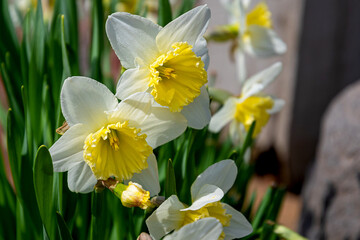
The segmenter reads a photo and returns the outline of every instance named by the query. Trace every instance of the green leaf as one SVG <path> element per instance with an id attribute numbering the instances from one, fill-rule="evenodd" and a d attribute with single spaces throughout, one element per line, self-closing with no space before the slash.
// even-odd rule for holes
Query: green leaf
<path id="1" fill-rule="evenodd" d="M 41 118 L 42 92 L 44 76 L 45 68 L 44 70 L 45 58 L 45 35 L 46 29 L 44 24 L 43 17 L 41 1 L 38 1 L 35 18 L 33 22 L 35 26 L 33 30 L 33 36 L 31 40 L 31 53 L 29 66 L 29 70 L 28 81 L 24 81 L 24 85 L 26 92 L 26 98 L 28 109 L 28 118 L 30 118 L 31 129 L 28 129 L 31 134 L 36 149 L 42 141 L 42 131 L 39 131 L 39 125 L 41 129 L 42 124 L 41 122 L 42 118 Z"/>
<path id="2" fill-rule="evenodd" d="M 158 23 L 160 26 L 164 26 L 170 22 L 172 21 L 172 13 L 171 6 L 169 2 L 169 0 L 159 0 L 158 3 L 159 6 L 158 11 Z"/>
<path id="3" fill-rule="evenodd" d="M 2 37 L 0 40 L 0 60 L 3 61 L 5 56 L 6 52 L 10 52 L 10 53 L 13 57 L 14 62 L 11 63 L 18 63 L 19 61 L 19 44 L 13 24 L 9 11 L 8 1 L 6 0 L 0 0 L 0 27 L 2 35 L 7 37 Z M 15 64 L 14 67 L 16 66 Z"/>
<path id="4" fill-rule="evenodd" d="M 276 221 L 279 213 L 280 211 L 281 206 L 286 193 L 286 189 L 280 187 L 276 189 L 276 192 L 273 200 L 272 203 L 269 213 L 267 217 L 268 220 Z"/>
<path id="5" fill-rule="evenodd" d="M 101 239 L 104 237 L 104 233 L 105 229 L 104 230 L 105 225 L 104 216 L 105 211 L 104 210 L 104 191 L 97 194 L 94 190 L 92 193 L 91 206 L 91 218 L 90 239 L 92 240 Z"/>
<path id="6" fill-rule="evenodd" d="M 71 74 L 69 60 L 66 47 L 65 38 L 64 20 L 64 15 L 61 15 L 61 45 L 62 53 L 63 67 L 63 71 L 62 80 L 63 82 L 66 78 L 71 76 Z"/>
<path id="7" fill-rule="evenodd" d="M 23 119 L 24 117 L 21 106 L 21 98 L 17 97 L 16 89 L 17 91 L 16 86 L 13 86 L 13 82 L 10 77 L 4 63 L 1 63 L 1 72 L 2 79 L 4 82 L 7 97 L 8 97 L 10 107 L 13 109 L 13 112 L 15 116 L 15 120 L 19 127 L 23 128 Z"/>
<path id="8" fill-rule="evenodd" d="M 254 219 L 252 223 L 253 229 L 256 230 L 261 226 L 266 219 L 267 215 L 268 215 L 269 207 L 271 206 L 276 190 L 274 187 L 270 187 L 267 191 L 261 202 L 261 203 L 257 211 Z"/>
<path id="9" fill-rule="evenodd" d="M 20 183 L 20 175 L 19 177 L 21 159 L 20 156 L 22 144 L 22 138 L 20 134 L 19 130 L 16 125 L 16 121 L 15 120 L 13 111 L 10 108 L 8 112 L 7 123 L 7 148 L 11 170 L 12 175 L 15 187 L 16 191 L 17 189 L 17 193 L 21 198 Z"/>
<path id="10" fill-rule="evenodd" d="M 274 226 L 273 224 L 269 224 L 269 222 L 267 221 L 263 224 L 262 229 L 260 236 L 260 239 L 275 240 L 276 238 L 276 236 L 273 231 L 274 230 Z"/>
<path id="11" fill-rule="evenodd" d="M 183 0 L 182 3 L 182 4 L 179 11 L 178 10 L 177 16 L 179 16 L 190 10 L 194 7 L 195 1 L 196 0 Z"/>
<path id="12" fill-rule="evenodd" d="M 36 198 L 40 213 L 40 215 L 46 231 L 50 239 L 55 239 L 55 216 L 54 205 L 52 197 L 53 187 L 53 166 L 51 157 L 49 152 L 46 146 L 41 146 L 38 150 L 35 160 L 34 165 L 33 175 L 34 183 Z"/>
<path id="13" fill-rule="evenodd" d="M 103 11 L 104 13 L 102 2 L 102 0 L 92 0 L 92 31 L 91 54 L 91 74 L 92 78 L 98 80 L 99 82 L 103 82 L 102 79 L 101 65 L 101 61 L 104 43 L 103 41 L 104 31 L 104 21 L 103 23 L 104 15 Z"/>
<path id="14" fill-rule="evenodd" d="M 15 228 L 16 230 L 16 198 L 14 193 L 8 181 L 5 170 L 2 152 L 0 147 L 0 187 L 2 194 L 0 194 L 0 211 L 2 215 L 0 218 L 0 235 L 8 239 L 15 239 L 16 233 Z"/>
<path id="15" fill-rule="evenodd" d="M 255 202 L 256 197 L 256 193 L 255 190 L 252 194 L 250 201 L 247 208 L 246 209 L 243 213 L 246 218 L 249 219 L 251 215 L 253 207 Z"/>
<path id="16" fill-rule="evenodd" d="M 55 30 L 57 26 L 58 22 L 57 23 L 59 15 L 64 15 L 64 40 L 67 51 L 67 54 L 69 58 L 71 73 L 75 75 L 80 75 L 79 68 L 79 31 L 78 26 L 77 5 L 77 1 L 69 0 L 62 0 L 60 1 L 55 1 L 54 11 L 53 15 L 52 24 L 51 28 Z"/>
<path id="17" fill-rule="evenodd" d="M 239 169 L 240 165 L 244 162 L 244 156 L 248 148 L 252 148 L 251 147 L 253 143 L 253 138 L 252 138 L 254 130 L 256 125 L 256 121 L 253 121 L 253 123 L 251 125 L 243 143 L 242 147 L 241 147 L 238 159 L 237 158 L 236 163 Z"/>
<path id="18" fill-rule="evenodd" d="M 176 181 L 174 169 L 171 159 L 169 159 L 168 162 L 166 172 L 165 192 L 165 198 L 167 198 L 171 196 L 171 195 L 175 195 L 177 194 L 176 189 Z"/>
<path id="19" fill-rule="evenodd" d="M 70 232 L 68 227 L 65 221 L 62 216 L 59 212 L 56 212 L 57 221 L 60 234 L 60 235 L 63 240 L 71 240 L 73 239 Z"/>

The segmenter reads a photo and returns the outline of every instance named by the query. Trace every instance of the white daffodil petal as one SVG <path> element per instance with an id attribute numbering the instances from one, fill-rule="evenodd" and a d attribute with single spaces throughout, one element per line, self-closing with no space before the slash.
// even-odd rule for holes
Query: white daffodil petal
<path id="1" fill-rule="evenodd" d="M 245 9 L 248 9 L 250 4 L 251 0 L 239 0 L 243 2 L 242 3 Z"/>
<path id="2" fill-rule="evenodd" d="M 88 134 L 89 134 L 85 128 L 82 124 L 76 124 L 70 128 L 50 147 L 49 151 L 53 161 L 54 172 L 63 172 L 67 171 L 80 162 L 84 161 L 83 156 L 83 150 L 84 142 Z"/>
<path id="3" fill-rule="evenodd" d="M 217 240 L 221 234 L 223 230 L 223 228 L 221 224 L 216 218 L 209 217 L 207 218 L 201 219 L 197 221 L 187 225 L 183 227 L 179 230 L 165 237 L 164 240 L 182 240 L 186 239 L 207 240 Z"/>
<path id="4" fill-rule="evenodd" d="M 216 202 L 221 200 L 224 195 L 224 192 L 218 187 L 214 185 L 206 184 L 200 188 L 200 189 L 194 197 L 194 195 L 192 196 L 193 200 L 193 202 L 191 206 L 187 208 L 181 210 L 181 211 L 196 210 L 197 210 L 210 203 Z"/>
<path id="5" fill-rule="evenodd" d="M 219 111 L 213 115 L 210 121 L 209 126 L 209 130 L 216 133 L 218 132 L 235 117 L 236 107 L 237 102 L 236 98 L 230 97 Z"/>
<path id="6" fill-rule="evenodd" d="M 181 112 L 184 115 L 188 122 L 188 126 L 195 129 L 201 129 L 205 127 L 209 122 L 211 118 L 211 115 L 209 103 L 209 96 L 207 90 L 205 86 L 204 85 L 201 89 L 201 93 L 199 97 L 196 98 L 193 102 L 186 106 L 185 106 Z"/>
<path id="7" fill-rule="evenodd" d="M 226 240 L 228 239 L 241 238 L 250 234 L 253 230 L 251 225 L 245 217 L 238 211 L 233 208 L 229 205 L 228 204 L 224 204 L 224 208 L 226 209 L 226 213 L 231 215 L 230 225 L 228 227 L 224 227 L 223 231 L 224 231 Z"/>
<path id="8" fill-rule="evenodd" d="M 235 120 L 233 120 L 230 124 L 229 130 L 229 134 L 232 141 L 234 145 L 235 146 L 236 146 L 240 143 L 243 142 L 246 135 L 246 131 L 244 126 L 242 123 Z"/>
<path id="9" fill-rule="evenodd" d="M 151 154 L 147 160 L 148 164 L 148 168 L 145 169 L 140 172 L 142 173 L 135 173 L 131 179 L 125 182 L 127 185 L 129 181 L 135 182 L 141 185 L 145 190 L 150 192 L 150 196 L 152 196 L 157 195 L 160 191 L 160 187 L 158 174 L 158 170 L 156 158 L 154 154 Z"/>
<path id="10" fill-rule="evenodd" d="M 193 48 L 194 53 L 199 57 L 201 57 L 201 58 L 204 63 L 204 69 L 207 70 L 209 65 L 210 60 L 208 52 L 207 43 L 206 39 L 202 37 L 195 43 L 195 44 Z"/>
<path id="11" fill-rule="evenodd" d="M 280 55 L 286 52 L 286 45 L 277 35 L 272 29 L 267 28 L 256 25 L 250 25 L 247 30 L 248 36 L 246 40 L 245 49 L 249 54 L 259 57 L 270 57 L 276 55 Z"/>
<path id="12" fill-rule="evenodd" d="M 192 201 L 197 196 L 201 189 L 205 184 L 209 184 L 214 185 L 222 189 L 225 194 L 232 186 L 236 178 L 237 174 L 237 166 L 233 160 L 223 160 L 216 163 L 207 168 L 204 172 L 199 175 L 194 182 L 191 187 L 191 191 Z"/>
<path id="13" fill-rule="evenodd" d="M 87 193 L 92 192 L 97 181 L 89 166 L 83 161 L 78 164 L 70 169 L 68 172 L 68 186 L 71 191 L 78 193 Z"/>
<path id="14" fill-rule="evenodd" d="M 277 98 L 273 99 L 273 105 L 272 109 L 271 109 L 267 111 L 269 114 L 273 114 L 278 112 L 284 107 L 285 103 L 286 102 L 282 99 L 278 99 Z"/>
<path id="15" fill-rule="evenodd" d="M 156 239 L 159 239 L 171 231 L 180 227 L 183 221 L 184 213 L 179 210 L 186 207 L 181 203 L 176 195 L 172 195 L 157 208 L 146 221 L 146 224 L 152 237 Z"/>
<path id="16" fill-rule="evenodd" d="M 149 80 L 149 70 L 145 68 L 141 68 L 137 67 L 138 68 L 134 68 L 126 70 L 122 75 L 117 85 L 116 92 L 116 97 L 117 97 L 122 100 L 137 92 L 145 92 L 149 87 L 148 88 Z"/>
<path id="17" fill-rule="evenodd" d="M 158 54 L 155 39 L 161 28 L 161 27 L 155 24 L 151 20 L 138 16 L 123 12 L 118 12 L 109 16 L 106 22 L 106 32 L 112 47 L 120 60 L 122 65 L 126 68 L 133 68 L 136 66 L 135 61 L 137 56 L 147 63 L 151 63 Z"/>
<path id="18" fill-rule="evenodd" d="M 156 103 L 152 96 L 147 93 L 136 93 L 119 103 L 117 110 L 111 113 L 110 117 L 110 121 L 116 122 L 120 120 L 128 120 L 131 126 L 141 129 L 141 132 L 147 135 L 146 141 L 152 148 L 156 148 L 156 147 L 172 140 L 179 136 L 185 131 L 187 124 L 186 120 L 181 113 L 171 113 L 167 107 L 163 107 Z M 122 119 L 125 115 L 127 119 Z"/>
<path id="19" fill-rule="evenodd" d="M 70 127 L 78 123 L 82 123 L 91 129 L 97 129 L 103 126 L 107 119 L 106 112 L 115 109 L 118 103 L 118 101 L 113 93 L 104 85 L 92 79 L 84 77 L 70 77 L 65 80 L 61 92 L 61 105 L 63 114 L 67 122 Z"/>
<path id="20" fill-rule="evenodd" d="M 259 93 L 264 90 L 267 86 L 275 80 L 275 79 L 280 73 L 282 69 L 282 64 L 281 62 L 277 62 L 264 70 L 256 74 L 248 79 L 244 84 L 242 91 L 242 98 L 246 99 L 247 98 L 253 95 L 255 95 Z"/>
<path id="21" fill-rule="evenodd" d="M 160 48 L 163 54 L 170 50 L 172 45 L 177 42 L 186 42 L 193 46 L 196 42 L 204 33 L 208 25 L 209 20 L 210 16 L 210 11 L 207 5 L 202 5 L 191 10 L 180 16 L 168 24 L 161 30 L 156 38 L 156 43 L 159 50 Z"/>

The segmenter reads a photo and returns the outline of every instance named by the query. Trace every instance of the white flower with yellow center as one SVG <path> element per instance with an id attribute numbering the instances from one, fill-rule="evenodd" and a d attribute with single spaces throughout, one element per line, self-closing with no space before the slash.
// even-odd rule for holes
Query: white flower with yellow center
<path id="1" fill-rule="evenodd" d="M 231 239 L 244 237 L 252 232 L 251 224 L 247 220 L 241 213 L 227 204 L 220 202 L 225 193 L 232 187 L 237 175 L 237 168 L 233 160 L 224 160 L 214 164 L 208 168 L 201 174 L 197 178 L 191 186 L 192 205 L 188 207 L 184 204 L 180 202 L 177 196 L 173 195 L 160 205 L 160 206 L 146 221 L 149 231 L 153 238 L 159 239 L 168 233 L 174 230 L 178 230 L 202 219 L 210 218 L 215 218 L 222 224 L 222 230 L 219 239 Z"/>
<path id="2" fill-rule="evenodd" d="M 238 45 L 240 51 L 244 51 L 251 55 L 259 57 L 268 57 L 285 53 L 287 48 L 285 43 L 280 39 L 272 27 L 271 13 L 268 8 L 267 4 L 263 2 L 258 3 L 251 11 L 249 8 L 250 0 L 223 0 L 225 6 L 231 15 L 231 22 L 238 30 Z"/>
<path id="3" fill-rule="evenodd" d="M 84 77 L 71 77 L 65 80 L 61 93 L 61 106 L 64 117 L 70 127 L 49 150 L 53 160 L 54 171 L 59 172 L 68 171 L 68 186 L 71 191 L 85 193 L 92 191 L 97 180 L 106 180 L 112 176 L 118 181 L 129 180 L 139 183 L 153 195 L 158 193 L 160 189 L 158 181 L 157 164 L 152 150 L 158 146 L 172 140 L 180 135 L 186 128 L 186 119 L 179 113 L 175 115 L 166 108 L 158 105 L 149 93 L 138 93 L 131 96 L 119 103 L 114 94 L 104 85 L 94 80 Z"/>
<path id="4" fill-rule="evenodd" d="M 172 113 L 181 112 L 186 118 L 190 127 L 200 129 L 207 125 L 210 119 L 209 98 L 205 85 L 207 81 L 207 74 L 206 70 L 209 62 L 206 40 L 202 37 L 207 27 L 210 16 L 209 8 L 205 5 L 196 8 L 182 15 L 168 24 L 163 28 L 155 24 L 148 19 L 122 12 L 111 14 L 106 23 L 106 31 L 112 47 L 126 70 L 122 75 L 118 83 L 116 96 L 120 99 L 124 99 L 134 93 L 139 92 L 149 92 L 159 104 L 169 108 Z"/>
<path id="5" fill-rule="evenodd" d="M 248 79 L 243 86 L 240 97 L 231 97 L 225 102 L 223 107 L 212 117 L 209 126 L 209 130 L 213 132 L 218 132 L 231 121 L 230 130 L 230 136 L 235 144 L 242 140 L 245 134 L 244 133 L 248 131 L 253 121 L 256 121 L 253 137 L 257 136 L 261 130 L 267 123 L 271 115 L 281 110 L 285 103 L 282 99 L 275 98 L 261 94 L 261 93 L 266 87 L 269 84 L 278 76 L 282 68 L 282 64 L 278 62 L 266 69 Z"/>

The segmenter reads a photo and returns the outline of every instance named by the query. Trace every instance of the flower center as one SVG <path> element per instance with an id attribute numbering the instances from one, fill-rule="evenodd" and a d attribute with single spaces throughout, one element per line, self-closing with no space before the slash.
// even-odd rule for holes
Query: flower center
<path id="1" fill-rule="evenodd" d="M 269 11 L 267 6 L 266 3 L 262 2 L 255 6 L 253 10 L 246 15 L 246 26 L 254 25 L 258 25 L 267 28 L 271 28 L 272 26 L 271 16 L 271 12 Z"/>
<path id="2" fill-rule="evenodd" d="M 247 132 L 248 131 L 253 121 L 256 121 L 256 125 L 254 130 L 253 137 L 260 133 L 262 127 L 266 125 L 268 121 L 270 116 L 267 110 L 270 110 L 273 106 L 273 100 L 269 97 L 265 97 L 251 96 L 246 99 L 242 102 L 236 105 L 235 119 L 243 124 Z"/>
<path id="3" fill-rule="evenodd" d="M 147 168 L 148 166 L 147 159 L 152 152 L 152 148 L 146 142 L 146 134 L 140 134 L 141 130 L 128 126 L 128 121 L 122 123 L 110 124 L 102 128 L 96 132 L 88 135 L 84 143 L 84 151 L 83 155 L 86 162 L 89 165 L 97 179 L 107 180 L 110 177 L 114 177 L 120 181 L 130 179 L 134 173 L 138 173 Z"/>
<path id="4" fill-rule="evenodd" d="M 180 228 L 186 225 L 196 221 L 203 218 L 209 217 L 213 217 L 219 220 L 223 227 L 229 226 L 230 225 L 231 215 L 226 213 L 226 209 L 224 209 L 223 205 L 220 201 L 216 201 L 218 202 L 210 203 L 201 208 L 197 210 L 191 211 L 193 210 L 185 211 L 185 215 L 183 223 L 181 224 Z M 225 235 L 223 231 L 219 238 L 220 239 L 224 239 Z"/>
<path id="5" fill-rule="evenodd" d="M 179 112 L 187 105 L 194 101 L 194 99 L 200 95 L 200 89 L 207 81 L 207 73 L 204 68 L 204 64 L 201 59 L 192 50 L 192 46 L 184 42 L 178 42 L 172 45 L 173 50 L 159 56 L 154 63 L 150 65 L 150 78 L 149 87 L 153 87 L 151 93 L 159 104 L 169 107 L 170 111 L 175 112 Z"/>

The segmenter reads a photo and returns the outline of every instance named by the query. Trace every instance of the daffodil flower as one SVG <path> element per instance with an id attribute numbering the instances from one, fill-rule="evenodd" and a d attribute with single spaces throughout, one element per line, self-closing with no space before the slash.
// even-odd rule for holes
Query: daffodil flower
<path id="1" fill-rule="evenodd" d="M 65 80 L 61 93 L 61 104 L 63 115 L 70 128 L 59 138 L 49 150 L 53 160 L 54 171 L 59 172 L 68 171 L 68 186 L 71 191 L 85 193 L 92 191 L 97 180 L 106 180 L 113 176 L 117 181 L 131 180 L 140 184 L 153 195 L 157 194 L 160 189 L 158 181 L 156 158 L 153 153 L 153 149 L 179 136 L 186 129 L 186 119 L 180 114 L 175 115 L 167 109 L 155 103 L 152 96 L 147 93 L 138 93 L 131 96 L 119 103 L 117 99 L 106 86 L 94 80 L 84 77 L 71 77 Z"/>
<path id="2" fill-rule="evenodd" d="M 243 83 L 247 76 L 246 70 L 245 55 L 244 53 L 258 57 L 269 57 L 285 53 L 287 48 L 285 43 L 278 36 L 272 27 L 271 13 L 268 8 L 267 4 L 263 2 L 258 3 L 251 11 L 249 7 L 251 0 L 222 0 L 223 4 L 230 14 L 231 25 L 226 28 L 231 30 L 233 32 L 237 32 L 235 56 L 236 60 L 238 77 L 239 82 Z"/>
<path id="3" fill-rule="evenodd" d="M 267 124 L 271 114 L 273 114 L 281 110 L 285 103 L 282 99 L 275 98 L 261 94 L 261 93 L 266 87 L 269 84 L 278 76 L 282 68 L 282 64 L 278 62 L 266 69 L 248 79 L 243 86 L 240 97 L 230 97 L 224 104 L 224 105 L 212 118 L 209 125 L 209 130 L 213 132 L 218 132 L 231 121 L 230 130 L 230 135 L 235 145 L 236 144 L 243 139 L 244 133 L 248 131 L 254 120 L 256 124 L 253 135 L 254 137 L 258 135 L 263 127 Z"/>
<path id="4" fill-rule="evenodd" d="M 216 218 L 222 224 L 222 231 L 219 239 L 231 239 L 243 237 L 251 233 L 252 229 L 251 225 L 242 214 L 227 204 L 220 202 L 225 193 L 232 187 L 237 175 L 237 168 L 233 160 L 224 160 L 214 164 L 208 168 L 201 174 L 197 178 L 191 186 L 192 205 L 189 207 L 179 201 L 178 197 L 173 195 L 160 205 L 160 206 L 146 221 L 150 233 L 155 239 L 159 239 L 168 233 L 174 230 L 180 230 L 188 225 L 201 219 L 212 217 Z"/>
<path id="5" fill-rule="evenodd" d="M 287 48 L 285 43 L 281 40 L 272 28 L 271 12 L 270 12 L 266 3 L 262 2 L 258 3 L 252 10 L 249 10 L 250 0 L 226 0 L 223 1 L 226 8 L 229 12 L 231 16 L 231 20 L 234 27 L 238 28 L 238 42 L 240 50 L 245 50 L 248 54 L 259 57 L 268 57 L 285 53 Z"/>
<path id="6" fill-rule="evenodd" d="M 162 28 L 146 18 L 122 12 L 111 14 L 106 23 L 106 31 L 112 47 L 126 70 L 122 75 L 118 83 L 116 95 L 119 99 L 124 99 L 136 92 L 150 92 L 157 103 L 170 109 L 171 113 L 181 112 L 186 118 L 190 127 L 200 129 L 207 125 L 210 119 L 209 98 L 205 85 L 207 81 L 207 74 L 206 70 L 209 62 L 206 40 L 202 37 L 207 27 L 210 16 L 210 9 L 205 5 L 196 8 L 180 16 Z"/>

